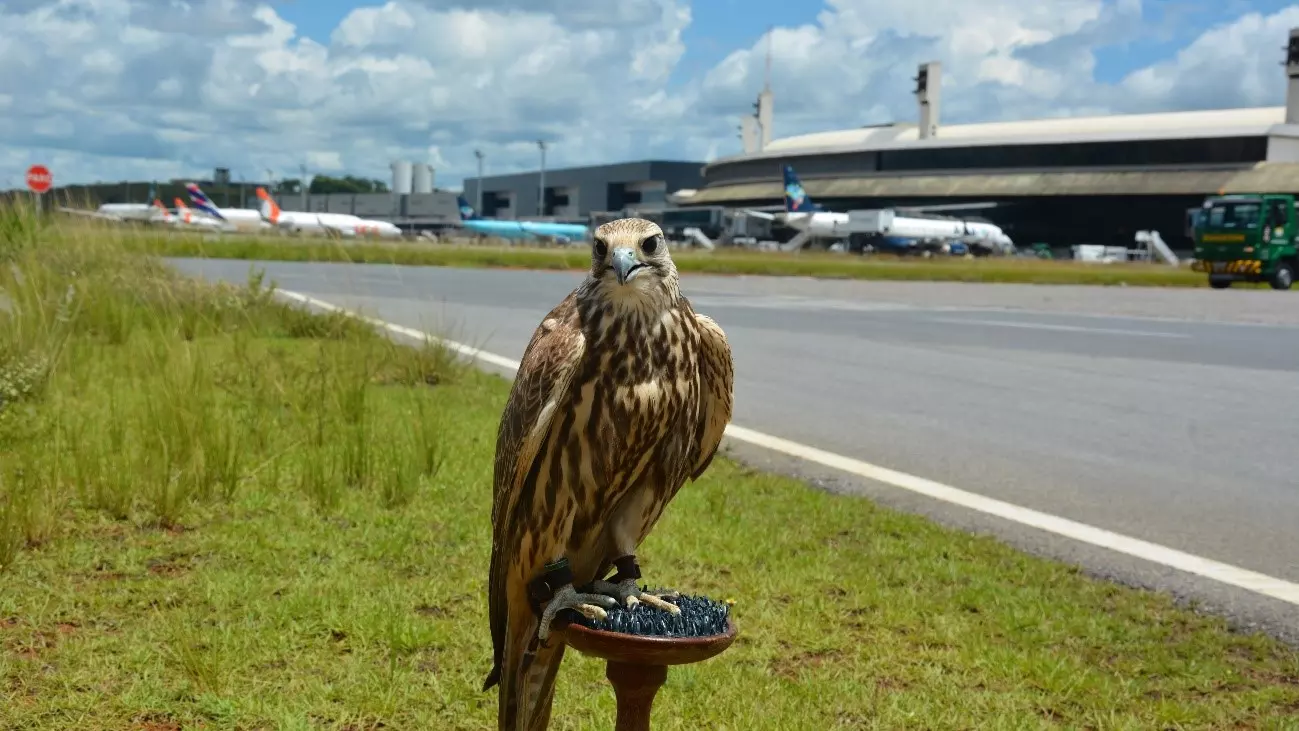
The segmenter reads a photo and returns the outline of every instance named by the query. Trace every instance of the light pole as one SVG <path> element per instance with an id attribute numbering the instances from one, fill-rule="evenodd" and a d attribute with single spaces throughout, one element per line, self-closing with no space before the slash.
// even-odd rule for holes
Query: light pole
<path id="1" fill-rule="evenodd" d="M 482 215 L 483 185 L 484 153 L 479 149 L 475 149 L 474 154 L 477 159 L 477 176 L 475 210 L 479 215 Z"/>
<path id="2" fill-rule="evenodd" d="M 308 202 L 307 171 L 307 166 L 301 163 L 300 168 L 301 177 L 300 180 L 301 202 L 301 210 L 305 212 L 309 211 Z"/>
<path id="3" fill-rule="evenodd" d="M 545 217 L 545 200 L 546 146 L 544 140 L 538 139 L 537 143 L 540 153 L 539 199 L 538 202 L 538 217 Z"/>

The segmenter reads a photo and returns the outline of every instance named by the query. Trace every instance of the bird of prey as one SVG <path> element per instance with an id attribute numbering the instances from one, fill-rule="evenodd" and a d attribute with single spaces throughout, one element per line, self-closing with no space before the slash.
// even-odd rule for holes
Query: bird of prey
<path id="1" fill-rule="evenodd" d="M 494 467 L 493 538 L 489 584 L 489 607 L 494 663 L 483 690 L 498 684 L 498 727 L 510 731 L 545 729 L 549 722 L 555 681 L 565 645 L 550 636 L 550 625 L 558 612 L 571 608 L 597 620 L 618 602 L 628 607 L 640 602 L 677 614 L 681 610 L 663 598 L 674 594 L 641 592 L 635 552 L 687 478 L 696 480 L 710 465 L 732 413 L 733 361 L 724 331 L 709 317 L 696 313 L 679 289 L 679 276 L 660 227 L 645 219 L 625 218 L 605 223 L 593 232 L 591 269 L 583 282 L 543 318 L 526 349 L 500 422 Z"/>

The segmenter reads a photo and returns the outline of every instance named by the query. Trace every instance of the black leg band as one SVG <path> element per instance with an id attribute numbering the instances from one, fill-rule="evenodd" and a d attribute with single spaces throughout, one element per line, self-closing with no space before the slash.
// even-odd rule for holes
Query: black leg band
<path id="1" fill-rule="evenodd" d="M 573 573 L 566 558 L 562 558 L 557 561 L 546 565 L 542 574 L 528 583 L 528 594 L 534 610 L 540 616 L 543 612 L 545 607 L 559 589 L 573 581 Z"/>
<path id="2" fill-rule="evenodd" d="M 627 555 L 616 559 L 613 563 L 617 570 L 613 577 L 611 577 L 609 581 L 616 584 L 626 580 L 637 580 L 641 578 L 641 572 L 634 555 Z"/>

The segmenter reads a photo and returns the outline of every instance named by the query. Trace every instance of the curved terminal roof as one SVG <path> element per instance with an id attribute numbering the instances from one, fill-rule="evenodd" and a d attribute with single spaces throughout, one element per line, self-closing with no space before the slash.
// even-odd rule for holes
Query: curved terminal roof
<path id="1" fill-rule="evenodd" d="M 815 133 L 774 140 L 762 151 L 751 155 L 738 155 L 716 160 L 712 164 L 771 157 L 894 149 L 923 146 L 940 147 L 985 145 L 1034 144 L 1154 139 L 1181 139 L 1267 135 L 1270 128 L 1285 123 L 1285 106 L 1082 117 L 1068 117 L 1018 121 L 939 125 L 936 137 L 920 140 L 917 126 L 910 123 L 875 126 Z"/>
<path id="2" fill-rule="evenodd" d="M 1182 170 L 1098 170 L 1055 172 L 1035 171 L 980 172 L 963 174 L 926 174 L 894 176 L 859 175 L 803 180 L 804 188 L 813 198 L 1005 198 L 1059 196 L 1134 196 L 1157 195 L 1197 196 L 1230 193 L 1270 192 L 1299 194 L 1299 163 L 1259 163 L 1244 169 Z M 689 198 L 688 205 L 726 205 L 746 201 L 780 201 L 784 185 L 778 180 L 720 185 L 699 190 Z"/>

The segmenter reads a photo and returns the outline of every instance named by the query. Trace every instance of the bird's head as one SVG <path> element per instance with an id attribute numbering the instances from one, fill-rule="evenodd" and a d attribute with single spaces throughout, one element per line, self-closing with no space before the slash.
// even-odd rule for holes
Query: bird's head
<path id="1" fill-rule="evenodd" d="M 624 218 L 605 223 L 596 229 L 592 237 L 592 257 L 591 276 L 603 294 L 613 300 L 644 305 L 660 302 L 666 306 L 676 299 L 678 291 L 678 273 L 670 255 L 665 237 L 659 226 L 651 221 L 638 218 Z"/>

